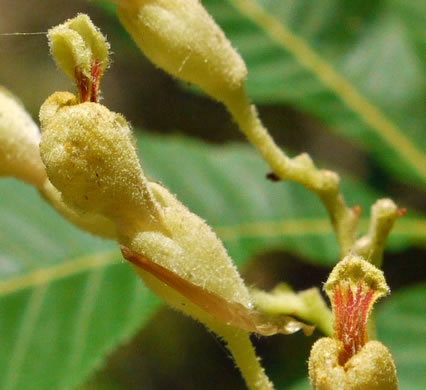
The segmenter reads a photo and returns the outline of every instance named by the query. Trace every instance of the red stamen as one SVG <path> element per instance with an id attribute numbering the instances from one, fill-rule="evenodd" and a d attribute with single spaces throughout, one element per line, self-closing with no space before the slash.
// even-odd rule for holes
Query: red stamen
<path id="1" fill-rule="evenodd" d="M 80 102 L 85 102 L 89 100 L 89 94 L 90 86 L 89 88 L 90 81 L 85 75 L 76 68 L 75 73 L 77 86 L 79 93 L 80 98 Z"/>
<path id="2" fill-rule="evenodd" d="M 368 333 L 366 328 L 367 326 L 368 316 L 372 303 L 375 291 L 373 290 L 369 290 L 364 297 L 364 298 L 361 304 L 360 326 L 362 326 L 364 331 L 359 335 L 363 337 L 361 341 L 362 345 L 366 345 L 365 344 L 368 340 Z"/>
<path id="3" fill-rule="evenodd" d="M 353 356 L 358 353 L 368 340 L 367 325 L 368 316 L 374 297 L 375 291 L 368 287 L 361 280 L 357 286 L 355 298 L 349 284 L 343 283 L 339 283 L 334 287 L 333 298 L 333 304 L 335 337 L 343 343 L 343 350 L 339 358 L 339 362 L 342 366 Z"/>
<path id="4" fill-rule="evenodd" d="M 361 347 L 361 337 L 362 330 L 360 327 L 360 316 L 362 297 L 363 287 L 361 283 L 358 284 L 357 291 L 356 302 L 355 304 L 356 310 L 355 310 L 351 319 L 352 336 L 354 341 L 354 346 L 356 350 L 360 345 Z M 357 350 L 354 352 L 356 353 L 359 351 Z"/>
<path id="5" fill-rule="evenodd" d="M 100 64 L 98 60 L 95 60 L 92 66 L 91 72 L 92 82 L 92 86 L 91 97 L 90 101 L 93 102 L 97 102 L 98 100 L 98 96 L 100 80 L 101 70 Z"/>
<path id="6" fill-rule="evenodd" d="M 355 300 L 351 306 L 352 309 L 350 313 L 348 313 L 347 324 L 347 337 L 351 347 L 349 352 L 353 354 L 357 352 L 359 335 L 359 329 L 357 328 L 358 322 L 359 305 L 361 298 L 362 290 L 362 286 L 360 283 L 357 288 L 357 291 Z"/>
<path id="7" fill-rule="evenodd" d="M 79 93 L 81 103 L 89 101 L 98 103 L 98 97 L 100 80 L 101 72 L 100 62 L 97 60 L 95 60 L 91 68 L 91 77 L 89 78 L 84 75 L 77 67 L 75 71 L 76 82 Z"/>

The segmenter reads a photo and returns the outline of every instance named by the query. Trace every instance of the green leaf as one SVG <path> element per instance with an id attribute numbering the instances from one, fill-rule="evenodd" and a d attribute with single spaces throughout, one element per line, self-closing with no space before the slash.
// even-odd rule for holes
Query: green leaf
<path id="1" fill-rule="evenodd" d="M 43 203 L 34 190 L 14 180 L 0 180 L 0 187 L 0 292 L 0 338 L 3 352 L 0 356 L 0 386 L 2 390 L 24 389 L 28 390 L 71 389 L 84 380 L 93 369 L 101 363 L 101 358 L 133 335 L 149 318 L 160 302 L 142 284 L 132 271 L 131 267 L 121 261 L 121 256 L 113 243 L 99 240 L 79 231 L 60 218 L 47 204 Z"/>
<path id="2" fill-rule="evenodd" d="M 420 186 L 426 182 L 426 142 L 423 123 L 424 82 L 423 73 L 424 63 L 416 45 L 419 36 L 424 40 L 424 12 L 406 4 L 410 2 L 394 0 L 392 6 L 387 1 L 356 3 L 349 1 L 335 0 L 316 2 L 309 0 L 288 1 L 276 0 L 205 0 L 205 5 L 240 52 L 247 63 L 249 71 L 247 87 L 250 95 L 258 103 L 282 103 L 291 104 L 317 117 L 337 134 L 346 136 L 364 146 L 378 162 L 383 164 L 400 179 Z"/>
<path id="3" fill-rule="evenodd" d="M 64 221 L 42 201 L 34 190 L 14 180 L 0 180 L 0 295 L 0 340 L 4 351 L 11 351 L 0 355 L 0 388 L 5 390 L 22 389 L 70 389 L 85 379 L 90 371 L 99 364 L 104 355 L 129 338 L 148 320 L 158 304 L 157 300 L 147 291 L 128 265 L 123 263 L 114 243 L 100 240 L 79 231 Z M 185 204 L 208 221 L 224 240 L 231 254 L 241 267 L 256 252 L 273 249 L 285 249 L 301 255 L 320 264 L 333 265 L 337 258 L 337 247 L 326 214 L 318 200 L 301 186 L 291 183 L 271 183 L 264 178 L 268 168 L 250 146 L 237 144 L 224 147 L 210 146 L 199 142 L 175 137 L 167 138 L 143 134 L 139 140 L 140 155 L 146 173 L 161 180 L 172 189 Z M 424 238 L 425 232 L 418 217 L 410 216 L 398 223 L 391 242 L 392 248 L 404 248 Z M 374 201 L 377 195 L 361 184 L 353 181 L 344 181 L 344 190 L 351 204 L 357 203 L 366 208 Z"/>
<path id="4" fill-rule="evenodd" d="M 384 343 L 390 350 L 393 356 L 397 369 L 400 389 L 419 390 L 425 389 L 426 345 L 424 334 L 424 317 L 426 310 L 426 284 L 424 283 L 401 290 L 392 295 L 383 305 L 377 314 L 377 321 L 378 339 Z"/>
<path id="5" fill-rule="evenodd" d="M 425 15 L 424 4 L 420 1 L 388 0 L 393 13 L 394 11 L 401 19 L 403 21 L 408 33 L 410 34 L 410 40 L 416 44 L 419 58 L 424 62 L 424 41 L 426 32 L 425 27 Z"/>

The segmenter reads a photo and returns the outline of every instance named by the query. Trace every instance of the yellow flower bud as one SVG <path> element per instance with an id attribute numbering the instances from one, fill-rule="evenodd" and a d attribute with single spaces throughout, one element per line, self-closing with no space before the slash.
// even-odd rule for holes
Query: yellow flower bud
<path id="1" fill-rule="evenodd" d="M 243 60 L 233 47 L 220 28 L 206 11 L 199 0 L 121 0 L 117 11 L 120 20 L 140 48 L 153 63 L 172 75 L 195 85 L 214 98 L 223 102 L 229 101 L 242 87 L 247 75 L 247 70 Z"/>
<path id="2" fill-rule="evenodd" d="M 124 242 L 125 245 L 156 263 L 174 272 L 184 279 L 194 284 L 220 296 L 231 302 L 237 302 L 246 307 L 251 307 L 251 300 L 247 289 L 236 268 L 221 242 L 207 224 L 199 217 L 191 212 L 161 185 L 151 182 L 150 187 L 158 203 L 163 211 L 163 220 L 165 225 L 170 233 L 166 235 L 160 232 L 138 232 L 131 239 L 129 243 Z"/>
<path id="3" fill-rule="evenodd" d="M 40 158 L 39 151 L 40 134 L 37 126 L 21 104 L 11 93 L 0 87 L 0 176 L 11 176 L 19 179 L 38 188 L 42 186 L 46 176 L 45 168 Z"/>
<path id="4" fill-rule="evenodd" d="M 41 107 L 40 118 L 42 129 L 42 140 L 40 146 L 40 152 L 50 180 L 61 193 L 65 202 L 82 211 L 106 216 L 119 225 L 124 224 L 123 229 L 141 228 L 145 230 L 159 224 L 159 215 L 158 208 L 147 186 L 147 182 L 138 161 L 134 140 L 126 120 L 120 115 L 112 112 L 102 105 L 89 102 L 78 104 L 75 96 L 66 92 L 58 92 L 49 97 Z"/>
<path id="5" fill-rule="evenodd" d="M 80 14 L 76 17 L 69 20 L 64 23 L 49 30 L 48 34 L 49 42 L 52 54 L 60 68 L 72 79 L 76 82 L 80 93 L 80 102 L 89 101 L 96 102 L 100 80 L 109 63 L 109 45 L 104 37 L 99 30 L 92 22 L 88 16 L 84 14 Z"/>

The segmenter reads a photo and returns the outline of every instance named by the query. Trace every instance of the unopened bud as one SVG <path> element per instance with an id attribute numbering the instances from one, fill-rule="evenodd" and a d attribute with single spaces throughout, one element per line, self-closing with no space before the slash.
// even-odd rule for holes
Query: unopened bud
<path id="1" fill-rule="evenodd" d="M 49 30 L 48 35 L 50 48 L 53 56 L 58 65 L 64 72 L 67 75 L 76 82 L 80 95 L 80 102 L 89 101 L 96 102 L 100 80 L 109 63 L 109 45 L 104 37 L 99 30 L 92 22 L 88 16 L 84 14 L 80 14 L 76 17 L 69 20 L 64 23 Z"/>
<path id="2" fill-rule="evenodd" d="M 191 212 L 174 197 L 169 191 L 159 184 L 150 183 L 151 190 L 163 211 L 163 220 L 170 233 L 168 237 L 160 232 L 140 232 L 135 235 L 130 243 L 126 243 L 130 248 L 176 273 L 184 279 L 190 281 L 194 284 L 220 296 L 231 302 L 237 302 L 249 308 L 251 300 L 247 289 L 230 257 L 227 253 L 222 243 L 208 225 L 199 217 Z"/>
<path id="3" fill-rule="evenodd" d="M 89 102 L 78 104 L 75 96 L 66 92 L 58 92 L 49 97 L 42 106 L 40 112 L 40 119 L 42 126 L 42 140 L 40 146 L 40 152 L 50 180 L 61 193 L 65 202 L 82 211 L 106 216 L 119 224 L 124 220 L 127 224 L 144 225 L 145 228 L 157 222 L 158 212 L 155 203 L 147 186 L 147 182 L 139 163 L 135 147 L 135 142 L 126 120 L 120 115 L 110 111 L 103 105 Z"/>
<path id="4" fill-rule="evenodd" d="M 175 77 L 195 85 L 214 98 L 222 102 L 226 102 L 233 97 L 236 91 L 240 91 L 246 78 L 247 70 L 243 60 L 233 47 L 220 28 L 204 8 L 199 0 L 119 0 L 118 15 L 122 23 L 140 48 L 153 63 Z"/>

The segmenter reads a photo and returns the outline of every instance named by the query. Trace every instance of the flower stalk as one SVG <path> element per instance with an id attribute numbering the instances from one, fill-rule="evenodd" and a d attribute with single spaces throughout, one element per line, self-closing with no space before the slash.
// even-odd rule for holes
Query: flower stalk
<path id="1" fill-rule="evenodd" d="M 354 252 L 363 257 L 380 269 L 383 259 L 383 254 L 386 241 L 397 219 L 405 214 L 406 210 L 404 209 L 399 209 L 391 199 L 380 199 L 372 206 L 370 224 L 368 233 L 364 236 L 357 240 L 354 246 Z"/>

